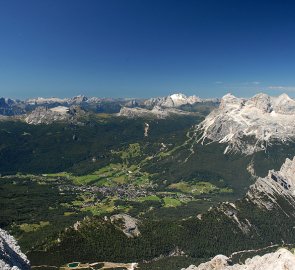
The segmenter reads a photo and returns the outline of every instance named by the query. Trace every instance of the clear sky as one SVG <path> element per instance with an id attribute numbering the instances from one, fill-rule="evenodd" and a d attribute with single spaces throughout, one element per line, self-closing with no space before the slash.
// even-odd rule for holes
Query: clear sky
<path id="1" fill-rule="evenodd" d="M 286 91 L 290 96 L 295 96 L 295 2 L 281 0 L 275 1 L 253 0 L 178 0 L 13 0 L 0 0 L 0 96 L 23 98 L 41 96 L 57 96 L 62 97 L 80 94 L 103 97 L 142 97 L 161 96 L 176 92 L 182 92 L 188 95 L 194 94 L 204 97 L 218 97 L 228 92 L 241 96 L 250 96 L 261 91 L 276 95 Z"/>

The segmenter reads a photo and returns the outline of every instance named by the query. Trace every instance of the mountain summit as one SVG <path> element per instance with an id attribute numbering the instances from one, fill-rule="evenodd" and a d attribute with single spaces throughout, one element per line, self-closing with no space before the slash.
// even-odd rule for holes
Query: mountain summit
<path id="1" fill-rule="evenodd" d="M 295 137 L 295 100 L 291 99 L 287 94 L 283 94 L 277 97 L 273 97 L 260 93 L 249 99 L 238 98 L 230 94 L 225 95 L 221 100 L 219 108 L 211 112 L 201 124 L 197 127 L 197 131 L 200 131 L 202 135 L 200 140 L 203 144 L 207 138 L 210 141 L 214 141 L 228 144 L 225 153 L 229 151 L 240 152 L 247 154 L 251 154 L 258 151 L 265 150 L 267 146 L 275 142 L 279 142 L 283 143 L 290 140 Z"/>

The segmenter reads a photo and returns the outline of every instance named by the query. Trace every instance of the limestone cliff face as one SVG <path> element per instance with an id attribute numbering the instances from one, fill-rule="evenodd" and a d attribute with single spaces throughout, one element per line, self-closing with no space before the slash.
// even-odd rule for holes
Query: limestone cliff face
<path id="1" fill-rule="evenodd" d="M 295 270 L 295 255 L 286 249 L 282 248 L 275 252 L 266 254 L 262 256 L 256 256 L 252 258 L 247 259 L 244 264 L 239 264 L 231 265 L 228 257 L 222 255 L 218 255 L 208 262 L 200 264 L 199 266 L 190 265 L 187 269 L 183 268 L 182 270 Z"/>
<path id="2" fill-rule="evenodd" d="M 5 231 L 1 229 L 0 230 L 0 269 L 3 270 L 29 270 L 30 268 L 30 264 L 25 254 L 22 253 L 19 246 L 18 245 L 16 240 Z"/>
<path id="3" fill-rule="evenodd" d="M 247 194 L 247 198 L 259 206 L 270 210 L 275 207 L 279 207 L 283 211 L 285 210 L 279 205 L 278 198 L 284 198 L 290 204 L 290 209 L 294 209 L 295 213 L 295 156 L 292 160 L 287 158 L 283 165 L 281 167 L 279 171 L 270 170 L 266 177 L 262 178 L 258 178 L 254 185 L 250 186 L 249 190 Z"/>
<path id="4" fill-rule="evenodd" d="M 83 110 L 78 106 L 65 107 L 63 106 L 59 106 L 52 108 L 48 109 L 45 107 L 38 107 L 34 110 L 33 111 L 26 115 L 25 119 L 24 119 L 26 123 L 35 125 L 42 124 L 50 124 L 54 122 L 66 122 L 77 123 L 77 118 L 78 120 L 79 116 L 85 115 L 86 112 Z"/>
<path id="5" fill-rule="evenodd" d="M 245 154 L 251 154 L 258 151 L 264 150 L 273 143 L 285 143 L 295 138 L 295 100 L 284 94 L 277 97 L 272 97 L 265 94 L 259 94 L 249 99 L 238 98 L 230 94 L 226 94 L 221 100 L 219 108 L 211 112 L 197 128 L 196 132 L 202 134 L 199 140 L 203 143 L 207 140 L 227 144 L 226 153 L 231 151 L 236 152 L 241 152 Z"/>

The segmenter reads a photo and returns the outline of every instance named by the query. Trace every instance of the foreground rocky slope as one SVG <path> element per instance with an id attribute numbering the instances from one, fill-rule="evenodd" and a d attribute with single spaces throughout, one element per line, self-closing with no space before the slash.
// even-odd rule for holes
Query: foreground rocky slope
<path id="1" fill-rule="evenodd" d="M 291 237 L 293 228 L 295 213 L 295 156 L 293 160 L 287 159 L 279 171 L 270 170 L 266 177 L 257 179 L 255 183 L 251 185 L 244 199 L 235 203 L 223 203 L 215 209 L 212 209 L 208 212 L 214 212 L 218 219 L 225 217 L 233 222 L 230 226 L 233 234 L 238 235 L 245 235 L 239 240 L 247 242 L 257 238 L 252 245 L 261 241 L 269 244 L 263 248 L 257 247 L 256 251 L 259 251 L 270 248 L 274 249 L 280 246 L 279 242 L 294 245 L 293 237 Z M 198 266 L 192 265 L 182 270 L 258 270 L 266 269 L 273 270 L 295 269 L 295 256 L 289 251 L 285 249 L 281 249 L 275 252 L 266 254 L 262 256 L 256 256 L 251 259 L 247 259 L 244 264 L 232 264 L 231 259 L 239 254 L 251 254 L 256 250 L 247 250 L 251 244 L 246 244 L 243 250 L 234 253 L 229 257 L 222 255 L 217 255 L 211 260 Z M 273 232 L 268 232 L 267 229 L 269 220 L 273 220 L 276 226 L 272 228 Z M 201 219 L 206 219 L 207 217 L 198 216 Z M 219 222 L 215 222 L 217 227 Z M 222 233 L 226 233 L 226 228 Z"/>
<path id="2" fill-rule="evenodd" d="M 203 263 L 198 266 L 191 265 L 191 266 L 187 268 L 183 268 L 182 270 L 295 270 L 295 256 L 291 252 L 286 249 L 282 248 L 275 252 L 266 254 L 262 256 L 256 256 L 252 258 L 247 259 L 244 264 L 239 264 L 231 265 L 229 258 L 223 255 L 218 255 L 208 262 Z"/>
<path id="3" fill-rule="evenodd" d="M 259 94 L 249 99 L 238 98 L 230 94 L 226 94 L 222 99 L 219 108 L 210 113 L 202 123 L 197 127 L 197 131 L 202 133 L 202 137 L 198 140 L 203 143 L 207 140 L 221 143 L 225 143 L 228 145 L 225 150 L 225 154 L 230 151 L 238 152 L 242 152 L 246 154 L 251 154 L 258 151 L 265 150 L 267 146 L 277 142 L 284 143 L 288 141 L 292 141 L 295 137 L 295 100 L 291 99 L 288 95 L 284 94 L 277 97 L 272 97 L 265 94 Z"/>
<path id="4" fill-rule="evenodd" d="M 244 199 L 235 203 L 224 203 L 220 205 L 219 210 L 222 213 L 232 220 L 245 235 L 258 235 L 266 232 L 259 232 L 257 224 L 257 217 L 250 213 L 246 215 L 243 212 L 248 209 L 246 208 L 251 206 L 255 211 L 259 210 L 274 216 L 280 215 L 283 219 L 288 218 L 290 222 L 294 222 L 295 214 L 295 157 L 291 160 L 287 158 L 285 162 L 281 167 L 279 171 L 270 170 L 266 177 L 259 177 L 254 184 L 250 186 L 248 191 Z"/>
<path id="5" fill-rule="evenodd" d="M 26 270 L 30 269 L 30 264 L 26 256 L 21 252 L 20 248 L 17 243 L 16 240 L 5 231 L 1 229 L 0 230 L 0 269 L 5 270 Z"/>

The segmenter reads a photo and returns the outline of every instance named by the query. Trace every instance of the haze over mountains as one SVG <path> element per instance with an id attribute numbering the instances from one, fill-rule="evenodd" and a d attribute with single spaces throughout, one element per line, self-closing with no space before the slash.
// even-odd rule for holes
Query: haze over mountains
<path id="1" fill-rule="evenodd" d="M 74 105 L 78 105 L 85 109 L 92 110 L 96 112 L 118 113 L 122 107 L 129 107 L 127 108 L 138 107 L 151 109 L 157 106 L 164 108 L 177 108 L 183 105 L 192 105 L 201 102 L 218 102 L 218 99 L 204 99 L 194 96 L 190 96 L 188 97 L 182 94 L 173 94 L 166 97 L 162 97 L 147 99 L 118 98 L 101 98 L 93 97 L 89 98 L 85 96 L 81 95 L 71 98 L 65 98 L 63 99 L 54 97 L 52 98 L 42 98 L 42 97 L 24 100 L 15 100 L 8 98 L 0 98 L 0 114 L 9 116 L 14 115 L 23 114 L 37 107 L 42 106 L 49 108 L 60 106 L 64 106 L 69 107 Z"/>
<path id="2" fill-rule="evenodd" d="M 207 114 L 211 112 L 202 123 L 199 124 L 196 130 L 197 137 L 201 132 L 201 137 L 197 138 L 198 142 L 214 141 L 227 144 L 226 152 L 231 151 L 235 152 L 238 151 L 248 154 L 258 151 L 264 150 L 273 143 L 291 141 L 295 136 L 295 131 L 294 127 L 295 119 L 295 100 L 284 94 L 277 97 L 272 97 L 262 93 L 248 99 L 242 98 L 238 98 L 230 94 L 225 95 L 221 100 L 217 99 L 202 99 L 196 96 L 186 96 L 182 94 L 173 94 L 166 97 L 162 97 L 147 99 L 111 99 L 89 98 L 82 96 L 64 99 L 54 98 L 41 98 L 19 101 L 1 98 L 0 101 L 0 115 L 23 119 L 30 124 L 51 123 L 57 121 L 69 121 L 78 122 L 77 118 L 88 113 L 109 113 L 115 116 L 121 116 L 129 118 L 157 118 L 161 119 L 178 115 L 194 115 L 201 112 Z"/>

